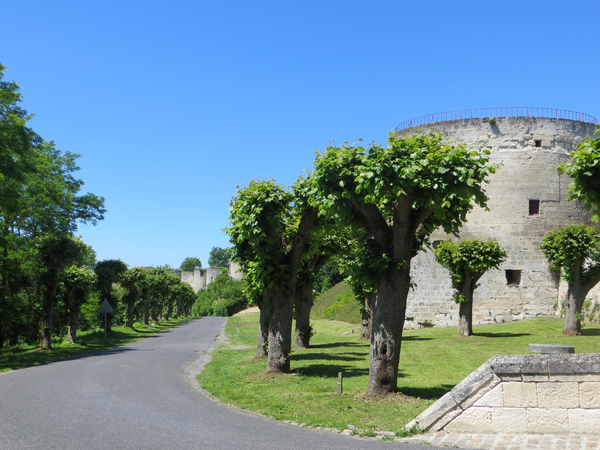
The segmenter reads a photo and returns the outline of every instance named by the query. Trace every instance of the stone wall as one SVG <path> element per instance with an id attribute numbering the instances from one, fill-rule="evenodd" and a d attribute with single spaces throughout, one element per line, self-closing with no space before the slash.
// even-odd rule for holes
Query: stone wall
<path id="1" fill-rule="evenodd" d="M 496 238 L 508 252 L 508 258 L 499 270 L 490 271 L 482 277 L 474 297 L 473 324 L 481 324 L 509 321 L 555 314 L 555 304 L 560 300 L 558 289 L 560 279 L 549 272 L 547 263 L 539 248 L 542 239 L 549 231 L 574 222 L 586 222 L 591 215 L 576 203 L 567 201 L 570 178 L 566 175 L 558 176 L 556 164 L 570 159 L 570 154 L 581 140 L 591 136 L 595 131 L 594 124 L 562 119 L 519 117 L 497 117 L 495 124 L 490 124 L 488 119 L 466 119 L 433 123 L 401 130 L 401 136 L 418 132 L 440 131 L 450 141 L 464 143 L 472 148 L 484 148 L 490 150 L 491 163 L 499 166 L 486 188 L 489 199 L 489 212 L 477 207 L 468 215 L 467 222 L 460 231 L 460 238 Z M 409 295 L 406 315 L 415 319 L 406 323 L 406 328 L 428 326 L 457 326 L 458 307 L 451 299 L 452 291 L 448 272 L 435 262 L 430 251 L 414 258 L 411 265 L 411 279 L 417 286 Z M 529 200 L 539 200 L 539 215 L 529 215 Z M 436 232 L 431 239 L 440 240 L 449 238 L 443 232 Z M 597 297 L 600 287 L 590 295 Z"/>
<path id="2" fill-rule="evenodd" d="M 600 427 L 600 354 L 524 355 L 497 356 L 490 359 L 406 426 L 436 431 L 479 433 L 558 433 L 597 434 Z"/>

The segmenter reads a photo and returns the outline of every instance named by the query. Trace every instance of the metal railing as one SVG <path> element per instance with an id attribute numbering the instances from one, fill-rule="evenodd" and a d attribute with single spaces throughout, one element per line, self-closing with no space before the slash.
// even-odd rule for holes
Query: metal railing
<path id="1" fill-rule="evenodd" d="M 490 108 L 459 110 L 430 114 L 407 120 L 396 127 L 396 131 L 415 126 L 437 122 L 475 118 L 512 117 L 542 117 L 549 118 L 564 119 L 589 123 L 598 124 L 597 119 L 587 114 L 571 111 L 547 108 L 533 107 L 498 107 L 496 108 Z"/>

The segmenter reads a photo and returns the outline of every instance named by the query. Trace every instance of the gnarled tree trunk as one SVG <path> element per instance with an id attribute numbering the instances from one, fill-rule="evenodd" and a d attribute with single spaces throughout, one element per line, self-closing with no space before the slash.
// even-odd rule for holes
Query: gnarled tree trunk
<path id="1" fill-rule="evenodd" d="M 289 358 L 291 350 L 292 320 L 294 293 L 292 289 L 289 290 L 274 292 L 271 305 L 272 312 L 269 321 L 267 368 L 267 373 L 290 373 L 290 362 Z"/>
<path id="2" fill-rule="evenodd" d="M 43 309 L 42 316 L 42 350 L 52 350 L 52 345 L 51 340 L 53 328 L 53 319 L 54 301 L 45 305 Z"/>
<path id="3" fill-rule="evenodd" d="M 126 327 L 133 329 L 135 309 L 135 304 L 130 302 L 127 306 L 127 312 Z"/>
<path id="4" fill-rule="evenodd" d="M 366 292 L 364 296 L 364 312 L 362 313 L 361 330 L 361 340 L 370 340 L 372 335 L 372 324 L 373 326 L 372 318 L 377 296 L 377 294 L 373 292 Z"/>
<path id="5" fill-rule="evenodd" d="M 295 301 L 295 315 L 296 319 L 295 330 L 295 346 L 299 348 L 309 348 L 312 329 L 310 323 L 310 314 L 313 303 L 313 283 L 306 283 L 296 292 Z"/>
<path id="6" fill-rule="evenodd" d="M 267 356 L 267 352 L 265 348 L 265 343 L 268 342 L 269 324 L 269 320 L 271 311 L 270 300 L 269 296 L 267 294 L 263 294 L 261 300 L 258 304 L 259 309 L 260 313 L 259 320 L 259 327 L 257 347 L 255 359 L 259 359 Z"/>
<path id="7" fill-rule="evenodd" d="M 389 276 L 384 276 L 376 283 L 377 301 L 372 320 L 372 331 L 369 367 L 369 381 L 367 395 L 372 396 L 384 395 L 397 390 L 397 379 L 403 327 L 405 319 L 406 301 L 410 285 L 410 268 L 404 269 L 391 269 Z"/>
<path id="8" fill-rule="evenodd" d="M 144 302 L 143 301 L 142 310 L 142 323 L 147 326 L 149 325 L 150 307 L 150 305 L 148 301 Z"/>

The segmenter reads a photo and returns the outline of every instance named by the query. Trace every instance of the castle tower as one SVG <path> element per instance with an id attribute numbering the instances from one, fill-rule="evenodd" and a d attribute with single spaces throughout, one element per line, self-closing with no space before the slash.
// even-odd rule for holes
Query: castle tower
<path id="1" fill-rule="evenodd" d="M 408 121 L 400 125 L 396 130 L 401 136 L 420 132 L 440 131 L 449 141 L 466 144 L 469 148 L 490 150 L 490 162 L 498 167 L 496 173 L 491 175 L 485 189 L 489 199 L 489 212 L 477 207 L 470 213 L 460 233 L 461 238 L 495 238 L 508 251 L 508 258 L 499 270 L 491 270 L 483 276 L 474 296 L 473 324 L 481 324 L 517 320 L 544 315 L 553 315 L 564 289 L 560 284 L 560 275 L 549 272 L 547 262 L 539 248 L 542 239 L 549 231 L 571 223 L 587 223 L 591 214 L 576 203 L 567 201 L 570 178 L 557 172 L 555 167 L 562 162 L 567 162 L 580 141 L 594 134 L 596 119 L 583 114 L 566 111 L 536 108 L 499 108 L 493 109 L 460 111 L 430 115 Z M 407 316 L 416 318 L 406 322 L 406 327 L 437 326 L 457 326 L 458 306 L 451 300 L 452 292 L 448 271 L 434 261 L 432 251 L 422 252 L 412 260 L 411 275 L 417 287 L 409 294 Z M 438 230 L 432 237 L 433 241 L 449 238 Z"/>

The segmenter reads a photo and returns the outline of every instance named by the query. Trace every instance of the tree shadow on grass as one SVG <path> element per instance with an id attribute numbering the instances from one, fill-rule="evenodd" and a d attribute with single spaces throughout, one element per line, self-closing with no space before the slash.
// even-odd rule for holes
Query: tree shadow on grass
<path id="1" fill-rule="evenodd" d="M 301 374 L 302 376 L 311 377 L 324 377 L 337 379 L 339 371 L 343 373 L 344 378 L 360 377 L 368 375 L 368 368 L 357 368 L 352 366 L 317 364 L 312 364 L 309 366 L 304 368 L 294 369 L 292 372 Z"/>
<path id="2" fill-rule="evenodd" d="M 516 333 L 502 332 L 494 333 L 490 332 L 484 333 L 478 332 L 471 335 L 474 337 L 482 337 L 497 338 L 518 337 L 527 336 L 531 336 L 531 334 L 529 333 Z"/>
<path id="3" fill-rule="evenodd" d="M 291 361 L 302 361 L 321 360 L 344 361 L 352 361 L 363 360 L 368 358 L 368 353 L 354 352 L 348 352 L 344 354 L 336 354 L 320 353 L 312 352 L 310 353 L 291 354 Z"/>
<path id="4" fill-rule="evenodd" d="M 403 343 L 405 341 L 424 341 L 433 340 L 433 338 L 423 337 L 416 336 L 410 335 L 404 335 L 403 333 L 402 339 Z"/>
<path id="5" fill-rule="evenodd" d="M 328 343 L 311 345 L 309 348 L 311 349 L 326 348 L 335 348 L 340 347 L 338 348 L 347 347 L 364 347 L 368 345 L 368 341 L 354 342 L 356 341 L 339 341 L 335 342 Z"/>
<path id="6" fill-rule="evenodd" d="M 444 384 L 436 387 L 424 388 L 414 387 L 416 388 L 406 387 L 400 387 L 399 391 L 403 394 L 412 397 L 416 397 L 429 400 L 432 399 L 437 400 L 451 390 L 455 385 Z"/>
<path id="7" fill-rule="evenodd" d="M 581 336 L 600 336 L 600 328 L 590 329 L 582 328 L 581 334 L 583 335 Z"/>

